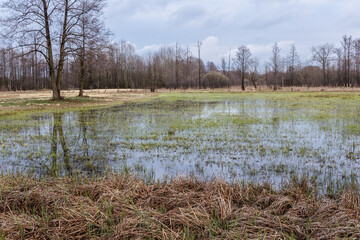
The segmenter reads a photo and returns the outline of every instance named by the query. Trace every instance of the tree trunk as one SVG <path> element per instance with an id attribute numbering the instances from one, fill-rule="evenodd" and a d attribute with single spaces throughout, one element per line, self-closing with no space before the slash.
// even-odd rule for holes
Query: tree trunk
<path id="1" fill-rule="evenodd" d="M 85 69 L 84 58 L 84 54 L 82 53 L 80 57 L 80 70 L 79 87 L 79 94 L 78 96 L 82 97 L 83 95 L 84 82 L 85 74 Z"/>
<path id="2" fill-rule="evenodd" d="M 257 89 L 256 81 L 255 80 L 255 76 L 253 76 L 255 75 L 251 76 L 251 80 L 253 84 L 255 89 Z"/>
<path id="3" fill-rule="evenodd" d="M 241 85 L 243 92 L 245 90 L 244 79 L 245 79 L 244 72 L 242 72 L 241 77 L 241 82 L 242 80 L 241 84 L 243 85 Z"/>
<path id="4" fill-rule="evenodd" d="M 68 18 L 67 20 L 68 14 L 68 0 L 65 0 L 65 3 L 63 29 L 61 42 L 60 49 L 59 62 L 56 77 L 56 84 L 57 98 L 54 99 L 58 100 L 62 99 L 61 95 L 60 94 L 60 85 L 61 77 L 64 66 L 65 58 L 66 54 L 65 50 L 65 46 L 67 35 L 67 24 Z"/>
<path id="5" fill-rule="evenodd" d="M 59 76 L 55 76 L 55 72 L 53 54 L 51 39 L 50 26 L 49 19 L 47 2 L 46 0 L 42 0 L 43 6 L 44 20 L 45 24 L 46 36 L 47 48 L 48 54 L 47 63 L 48 63 L 50 79 L 53 93 L 53 100 L 57 100 L 61 99 L 60 92 L 60 85 L 57 81 L 57 77 L 61 77 Z"/>

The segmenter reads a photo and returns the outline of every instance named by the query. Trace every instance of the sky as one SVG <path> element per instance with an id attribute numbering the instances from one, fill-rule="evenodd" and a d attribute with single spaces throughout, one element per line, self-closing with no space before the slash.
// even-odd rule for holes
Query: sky
<path id="1" fill-rule="evenodd" d="M 249 47 L 253 55 L 259 58 L 262 64 L 270 59 L 273 44 L 277 41 L 281 51 L 281 55 L 286 56 L 290 50 L 290 46 L 294 43 L 302 60 L 311 60 L 311 47 L 322 44 L 329 43 L 340 46 L 340 42 L 343 35 L 351 35 L 355 38 L 360 37 L 360 17 L 359 13 L 360 5 L 360 0 L 224 0 L 108 0 L 105 12 L 106 25 L 114 34 L 116 40 L 124 40 L 133 43 L 138 54 L 143 54 L 157 49 L 161 46 L 173 46 L 177 42 L 183 47 L 189 46 L 193 55 L 197 56 L 196 45 L 197 41 L 202 41 L 201 55 L 204 61 L 212 61 L 219 65 L 221 57 L 228 58 L 230 49 L 232 49 L 231 55 L 235 56 L 236 49 L 241 45 L 245 45 Z"/>

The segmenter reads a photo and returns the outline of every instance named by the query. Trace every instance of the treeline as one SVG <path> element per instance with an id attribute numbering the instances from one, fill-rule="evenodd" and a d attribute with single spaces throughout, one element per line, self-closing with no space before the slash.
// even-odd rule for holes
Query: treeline
<path id="1" fill-rule="evenodd" d="M 275 89 L 284 86 L 342 86 L 351 87 L 360 85 L 360 40 L 345 35 L 340 41 L 341 45 L 337 48 L 328 43 L 313 47 L 311 61 L 302 62 L 294 44 L 288 53 L 282 52 L 277 43 L 274 43 L 270 60 L 260 66 L 259 58 L 253 57 L 249 48 L 244 45 L 239 46 L 235 55 L 220 59 L 219 66 L 212 62 L 203 62 L 201 56 L 201 42 L 197 43 L 196 52 L 191 52 L 189 47 L 184 47 L 179 44 L 175 46 L 165 46 L 155 51 L 142 55 L 137 54 L 133 45 L 125 41 L 117 42 L 110 41 L 111 35 L 104 25 L 102 16 L 105 0 L 8 0 L 2 7 L 10 13 L 2 21 L 1 33 L 5 39 L 11 40 L 7 47 L 0 47 L 0 90 L 8 91 L 38 89 L 52 89 L 54 99 L 60 99 L 60 89 L 80 89 L 80 96 L 83 89 L 112 88 L 135 88 L 144 89 L 171 88 L 175 89 L 198 88 L 210 88 L 240 86 L 244 89 L 248 86 L 266 85 Z"/>
<path id="2" fill-rule="evenodd" d="M 87 50 L 84 66 L 83 87 L 87 89 L 108 88 L 137 88 L 142 89 L 171 88 L 175 89 L 198 88 L 208 88 L 240 86 L 244 80 L 244 88 L 248 85 L 266 85 L 275 89 L 282 86 L 360 86 L 360 39 L 344 36 L 341 48 L 336 48 L 330 44 L 321 45 L 313 48 L 313 61 L 305 65 L 301 61 L 294 44 L 284 58 L 280 55 L 281 51 L 275 42 L 273 49 L 272 56 L 260 71 L 259 59 L 252 57 L 250 50 L 245 46 L 240 46 L 234 57 L 222 58 L 219 66 L 212 62 L 205 63 L 200 59 L 192 54 L 188 47 L 184 48 L 178 45 L 173 47 L 163 47 L 144 56 L 137 55 L 133 45 L 124 41 L 108 44 L 101 48 Z M 1 48 L 0 53 L 0 89 L 11 91 L 17 90 L 46 89 L 51 88 L 48 65 L 44 59 L 35 51 L 16 50 L 11 48 Z M 62 84 L 62 89 L 78 89 L 81 75 L 81 68 L 79 58 L 76 54 L 70 54 L 66 57 L 63 69 Z M 210 72 L 218 72 L 224 75 L 208 74 Z M 29 54 L 22 54 L 29 51 Z"/>

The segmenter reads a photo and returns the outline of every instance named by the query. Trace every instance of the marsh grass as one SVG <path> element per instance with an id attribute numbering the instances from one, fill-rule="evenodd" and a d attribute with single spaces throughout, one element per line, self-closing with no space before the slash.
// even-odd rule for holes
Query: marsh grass
<path id="1" fill-rule="evenodd" d="M 0 240 L 5 239 L 360 239 L 358 172 L 360 155 L 358 143 L 360 122 L 359 93 L 327 92 L 226 93 L 222 92 L 181 93 L 176 92 L 153 95 L 149 100 L 99 110 L 97 105 L 106 106 L 118 104 L 125 99 L 119 94 L 108 100 L 106 95 L 97 95 L 96 99 L 80 99 L 69 96 L 68 102 L 50 102 L 42 98 L 32 98 L 9 100 L 0 104 L 13 114 L 0 117 L 0 170 L 7 173 L 0 176 Z M 180 178 L 170 173 L 174 170 L 191 170 L 188 175 L 208 177 L 220 172 L 225 173 L 226 181 L 217 180 L 201 181 L 194 178 Z M 311 141 L 311 137 L 317 137 L 322 134 L 330 140 L 321 145 L 316 145 L 319 141 Z M 16 113 L 17 109 L 40 110 L 35 115 Z M 29 177 L 23 172 L 35 172 L 37 177 Z M 130 99 L 146 99 L 146 96 L 130 96 Z M 77 107 L 93 107 L 86 111 L 78 111 Z M 267 176 L 270 184 L 263 180 L 262 175 Z M 304 129 L 303 124 L 308 124 L 309 129 Z M 53 171 L 54 179 L 48 176 Z M 299 179 L 300 174 L 308 176 Z M 314 128 L 319 130 L 311 135 Z"/>
<path id="2" fill-rule="evenodd" d="M 144 97 L 141 101 L 131 102 L 107 108 L 77 109 L 67 110 L 65 100 L 59 110 L 50 109 L 30 114 L 18 114 L 0 118 L 0 168 L 15 171 L 24 171 L 44 175 L 62 176 L 85 172 L 89 175 L 101 176 L 109 169 L 117 173 L 129 172 L 146 181 L 171 179 L 181 175 L 194 175 L 204 180 L 217 176 L 225 179 L 229 182 L 242 181 L 259 183 L 267 181 L 278 187 L 293 174 L 301 175 L 305 174 L 312 178 L 326 195 L 326 190 L 337 191 L 337 186 L 350 181 L 350 176 L 358 174 L 360 168 L 359 125 L 360 109 L 358 105 L 360 98 L 359 93 L 329 92 L 289 92 L 237 93 L 211 92 L 188 93 L 172 92 L 153 95 L 151 99 Z M 33 104 L 46 104 L 46 99 L 37 99 L 28 98 L 16 101 L 21 105 L 21 101 Z M 107 101 L 106 96 L 98 95 L 96 100 Z M 117 98 L 125 97 L 131 93 L 118 93 Z M 78 98 L 69 96 L 68 102 Z M 137 95 L 130 99 L 138 99 Z"/>
<path id="3" fill-rule="evenodd" d="M 21 175 L 4 175 L 0 177 L 0 239 L 358 239 L 360 235 L 359 223 L 360 201 L 356 185 L 349 186 L 331 197 L 319 197 L 315 186 L 310 184 L 308 178 L 299 179 L 294 177 L 292 181 L 281 189 L 275 190 L 268 184 L 230 184 L 220 180 L 204 182 L 191 178 L 177 178 L 168 183 L 155 183 L 147 184 L 131 175 L 110 175 L 100 178 L 79 178 L 75 177 L 38 179 Z"/>

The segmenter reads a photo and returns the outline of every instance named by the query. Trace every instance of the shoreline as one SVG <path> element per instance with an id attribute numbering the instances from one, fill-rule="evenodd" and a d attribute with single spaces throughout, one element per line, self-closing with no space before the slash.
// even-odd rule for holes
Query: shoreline
<path id="1" fill-rule="evenodd" d="M 0 116 L 10 116 L 37 111 L 62 111 L 82 109 L 89 109 L 114 106 L 129 102 L 146 101 L 164 95 L 195 94 L 262 94 L 305 93 L 313 94 L 320 93 L 353 94 L 360 93 L 360 88 L 330 87 L 285 87 L 275 91 L 270 88 L 260 86 L 256 89 L 249 87 L 243 92 L 240 87 L 225 88 L 223 89 L 190 89 L 184 90 L 162 89 L 158 89 L 153 93 L 146 89 L 106 89 L 84 90 L 84 97 L 78 97 L 78 90 L 61 90 L 64 100 L 51 100 L 52 94 L 51 90 L 37 90 L 6 92 L 0 92 Z"/>

